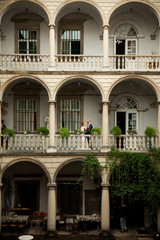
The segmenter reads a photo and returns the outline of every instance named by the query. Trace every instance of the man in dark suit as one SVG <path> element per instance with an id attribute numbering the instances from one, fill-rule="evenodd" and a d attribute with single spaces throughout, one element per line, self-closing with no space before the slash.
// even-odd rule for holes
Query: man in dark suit
<path id="1" fill-rule="evenodd" d="M 85 134 L 91 134 L 91 129 L 92 131 L 93 126 L 90 119 L 88 119 L 87 122 L 87 128 L 84 133 Z M 87 137 L 88 145 L 89 147 L 89 137 Z M 91 147 L 92 149 L 92 146 Z"/>

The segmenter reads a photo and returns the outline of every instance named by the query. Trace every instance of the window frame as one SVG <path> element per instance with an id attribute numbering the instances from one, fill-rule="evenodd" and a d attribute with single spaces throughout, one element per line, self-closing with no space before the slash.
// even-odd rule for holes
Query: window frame
<path id="1" fill-rule="evenodd" d="M 57 104 L 58 115 L 57 116 L 57 127 L 58 131 L 62 126 L 61 125 L 61 121 L 60 123 L 61 115 L 60 117 L 61 112 L 60 105 L 61 99 L 80 99 L 80 124 L 83 118 L 83 104 L 84 100 L 82 96 L 78 95 L 79 96 L 71 96 L 67 95 L 69 96 L 62 95 L 64 96 L 60 96 L 58 99 Z M 68 130 L 72 133 L 73 131 Z"/>
<path id="2" fill-rule="evenodd" d="M 58 54 L 62 54 L 61 39 L 61 32 L 64 30 L 80 30 L 80 54 L 83 54 L 83 44 L 84 46 L 83 40 L 84 32 L 83 27 L 83 23 L 84 19 L 80 21 L 79 21 L 75 19 L 74 20 L 74 21 L 70 19 L 67 22 L 66 18 L 64 21 L 63 19 L 59 22 L 58 27 Z M 71 54 L 66 54 L 69 55 L 73 55 Z M 74 55 L 76 55 L 75 53 Z M 79 55 L 78 53 L 77 55 Z"/>
<path id="3" fill-rule="evenodd" d="M 22 132 L 17 132 L 17 100 L 20 99 L 29 100 L 33 99 L 37 101 L 36 121 L 36 127 L 37 129 L 40 123 L 40 100 L 38 96 L 35 97 L 34 95 L 32 96 L 25 96 L 20 95 L 18 96 L 14 96 L 14 114 L 13 112 L 14 116 L 13 114 L 14 118 L 13 117 L 14 124 L 13 122 L 14 130 L 15 132 L 20 134 L 24 131 L 23 130 L 22 128 Z M 34 132 L 30 132 L 32 133 L 35 133 L 36 132 L 36 128 Z"/>

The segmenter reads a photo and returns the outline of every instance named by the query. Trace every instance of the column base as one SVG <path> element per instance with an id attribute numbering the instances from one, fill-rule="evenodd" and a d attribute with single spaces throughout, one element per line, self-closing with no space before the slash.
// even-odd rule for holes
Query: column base
<path id="1" fill-rule="evenodd" d="M 51 146 L 47 148 L 47 153 L 52 153 L 57 152 L 57 148 L 55 146 Z"/>
<path id="2" fill-rule="evenodd" d="M 106 152 L 110 151 L 110 149 L 108 145 L 103 145 L 101 149 L 101 152 Z"/>
<path id="3" fill-rule="evenodd" d="M 103 65 L 102 67 L 102 71 L 109 71 L 110 70 L 108 65 Z"/>
<path id="4" fill-rule="evenodd" d="M 100 237 L 104 237 L 108 240 L 109 239 L 110 240 L 114 240 L 115 239 L 111 231 L 107 230 L 109 231 L 101 231 L 99 234 Z"/>
<path id="5" fill-rule="evenodd" d="M 54 66 L 49 66 L 48 69 L 48 71 L 56 71 L 56 67 Z"/>
<path id="6" fill-rule="evenodd" d="M 46 237 L 50 238 L 55 237 L 57 236 L 57 232 L 55 231 L 49 231 L 46 233 Z"/>

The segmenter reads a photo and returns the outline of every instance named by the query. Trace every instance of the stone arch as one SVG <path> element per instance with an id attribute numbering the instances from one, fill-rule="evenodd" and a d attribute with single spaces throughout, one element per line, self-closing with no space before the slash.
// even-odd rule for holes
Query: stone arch
<path id="1" fill-rule="evenodd" d="M 115 86 L 124 81 L 124 80 L 135 79 L 133 78 L 138 79 L 139 79 L 144 81 L 148 83 L 153 89 L 157 98 L 157 101 L 160 101 L 160 91 L 157 85 L 151 80 L 145 77 L 134 75 L 132 76 L 127 76 L 119 79 L 115 81 L 109 89 L 106 97 L 107 101 L 109 101 L 109 97 L 111 93 Z"/>
<path id="2" fill-rule="evenodd" d="M 76 2 L 85 3 L 90 5 L 94 7 L 96 11 L 99 15 L 102 21 L 103 25 L 105 25 L 106 21 L 105 15 L 101 8 L 95 3 L 91 1 L 83 0 L 70 0 L 66 2 L 59 5 L 59 6 L 55 12 L 54 16 L 52 21 L 54 25 L 56 23 L 56 19 L 62 9 L 69 4 L 71 4 L 75 2 L 76 4 Z"/>
<path id="3" fill-rule="evenodd" d="M 62 168 L 71 163 L 76 162 L 81 162 L 84 160 L 81 158 L 72 158 L 74 159 L 70 159 L 66 161 L 65 161 L 61 164 L 59 166 L 56 170 L 53 177 L 53 183 L 56 183 L 56 179 L 59 172 Z"/>
<path id="4" fill-rule="evenodd" d="M 78 80 L 81 79 L 86 80 L 92 83 L 97 87 L 101 94 L 102 100 L 103 102 L 104 98 L 104 91 L 102 87 L 101 87 L 99 83 L 98 83 L 93 79 L 89 77 L 78 75 L 79 76 L 74 75 L 76 76 L 72 76 L 65 79 L 58 84 L 55 89 L 53 99 L 54 101 L 56 98 L 56 96 L 61 87 L 66 83 L 71 80 L 78 79 Z"/>
<path id="5" fill-rule="evenodd" d="M 12 161 L 11 161 L 4 166 L 1 170 L 1 180 L 3 176 L 3 175 L 7 169 L 17 163 L 24 162 L 30 162 L 39 166 L 45 173 L 47 177 L 48 181 L 48 183 L 51 183 L 51 177 L 48 171 L 48 170 L 43 163 L 38 160 L 37 160 L 30 158 L 20 158 L 16 159 Z"/>
<path id="6" fill-rule="evenodd" d="M 28 0 L 27 1 L 28 2 L 34 3 L 41 7 L 44 11 L 45 12 L 48 19 L 48 22 L 50 25 L 51 21 L 51 17 L 49 11 L 44 4 L 41 4 L 43 3 L 37 0 Z M 25 0 L 11 0 L 11 1 L 3 6 L 0 11 L 0 23 L 1 21 L 1 20 L 6 10 L 11 7 L 11 6 L 17 2 L 23 1 L 21 2 L 23 2 L 27 0 Z"/>
<path id="7" fill-rule="evenodd" d="M 4 83 L 4 85 L 2 85 L 1 90 L 0 102 L 1 101 L 2 101 L 3 94 L 5 91 L 5 90 L 8 86 L 8 85 L 16 80 L 19 80 L 23 78 L 28 79 L 34 80 L 39 83 L 44 87 L 48 94 L 49 101 L 52 100 L 51 93 L 48 86 L 39 78 L 34 76 L 28 75 L 18 75 L 20 76 L 13 77 L 9 79 L 9 80 Z"/>
<path id="8" fill-rule="evenodd" d="M 159 19 L 160 13 L 160 12 L 157 7 L 150 3 L 143 0 L 138 0 L 132 1 L 134 0 L 130 0 L 126 1 L 122 1 L 118 4 L 113 7 L 109 13 L 107 17 L 107 25 L 109 25 L 109 22 L 112 15 L 115 10 L 119 8 L 119 7 L 124 5 L 130 3 L 134 2 L 141 3 L 150 7 L 153 9 L 156 15 L 159 22 L 160 22 L 160 17 Z"/>

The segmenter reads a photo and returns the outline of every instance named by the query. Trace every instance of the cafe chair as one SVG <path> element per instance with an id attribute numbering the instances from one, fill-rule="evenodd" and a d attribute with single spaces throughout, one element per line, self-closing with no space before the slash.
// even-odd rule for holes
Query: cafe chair
<path id="1" fill-rule="evenodd" d="M 32 218 L 31 219 L 31 227 L 33 227 L 34 222 L 35 224 L 35 226 L 38 227 L 39 225 L 39 212 L 38 211 L 34 211 L 33 214 Z"/>
<path id="2" fill-rule="evenodd" d="M 41 211 L 39 215 L 39 219 L 38 226 L 39 227 L 42 222 L 44 224 L 46 214 L 44 213 L 46 212 Z"/>
<path id="3" fill-rule="evenodd" d="M 61 230 L 65 231 L 66 229 L 66 215 L 64 213 L 60 213 L 59 227 L 59 230 Z"/>

